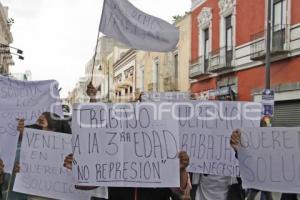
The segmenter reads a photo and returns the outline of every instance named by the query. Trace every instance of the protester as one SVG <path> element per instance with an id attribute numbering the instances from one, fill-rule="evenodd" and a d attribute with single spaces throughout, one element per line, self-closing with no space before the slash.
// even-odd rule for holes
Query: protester
<path id="1" fill-rule="evenodd" d="M 23 132 L 21 128 L 24 127 L 24 120 L 20 119 L 22 120 L 19 120 L 19 123 L 17 128 L 19 132 L 19 136 L 18 141 L 16 154 L 15 161 L 15 166 L 12 174 L 5 174 L 4 177 L 4 182 L 2 190 L 3 194 L 3 198 L 10 200 L 27 200 L 27 196 L 26 194 L 18 193 L 13 191 L 13 187 L 15 180 L 16 173 L 19 171 L 19 165 L 21 146 Z"/>
<path id="2" fill-rule="evenodd" d="M 179 192 L 180 198 L 180 199 L 185 200 L 189 200 L 190 198 L 190 192 L 192 188 L 190 177 L 189 173 L 186 170 L 189 164 L 189 158 L 188 154 L 184 151 L 180 151 L 182 152 L 179 152 L 179 156 L 178 156 L 180 160 L 180 186 L 179 190 L 177 189 L 178 194 Z"/>
<path id="3" fill-rule="evenodd" d="M 44 112 L 38 119 L 36 124 L 26 126 L 26 128 L 31 128 L 43 130 L 48 131 L 58 132 L 67 133 L 71 133 L 71 131 L 70 127 L 67 126 L 67 122 L 62 120 L 60 120 L 59 116 L 53 113 L 48 112 Z M 23 135 L 25 126 L 24 121 L 25 120 L 20 120 L 19 123 L 18 128 L 18 132 L 19 130 L 21 141 Z M 50 200 L 49 198 L 34 196 L 28 195 L 27 200 Z M 20 171 L 20 167 L 18 163 L 15 168 L 15 172 L 19 172 Z"/>
<path id="4" fill-rule="evenodd" d="M 247 200 L 255 200 L 255 199 L 259 192 L 261 192 L 261 200 L 273 200 L 272 193 L 270 192 L 261 191 L 256 189 L 249 189 L 247 192 Z M 230 142 L 231 147 L 235 150 L 236 154 L 236 158 L 238 156 L 237 153 L 240 147 L 241 142 L 241 131 L 238 129 L 237 129 L 233 131 L 231 135 Z M 261 121 L 261 126 L 263 126 L 262 123 Z"/>
<path id="5" fill-rule="evenodd" d="M 200 174 L 198 180 L 197 188 L 195 200 L 210 200 L 215 199 L 222 200 L 226 200 L 231 182 L 231 177 L 230 177 L 215 175 Z M 196 181 L 195 175 L 193 175 L 194 180 L 193 181 L 195 185 Z"/>
<path id="6" fill-rule="evenodd" d="M 190 200 L 190 193 L 191 185 L 189 176 L 186 169 L 189 164 L 189 157 L 186 152 L 182 151 L 177 155 L 180 160 L 180 188 L 135 188 L 137 189 L 131 188 L 109 188 L 109 200 L 155 200 L 170 200 L 170 198 L 173 200 Z M 69 169 L 72 169 L 72 163 L 74 159 L 72 153 L 65 158 L 64 162 L 64 166 Z"/>
<path id="7" fill-rule="evenodd" d="M 4 196 L 7 196 L 7 199 L 16 200 L 37 200 L 46 199 L 48 198 L 37 197 L 19 193 L 12 191 L 15 180 L 15 176 L 20 170 L 19 159 L 20 161 L 20 152 L 22 139 L 25 127 L 28 128 L 38 129 L 48 131 L 55 131 L 65 133 L 71 133 L 71 129 L 68 125 L 68 122 L 65 120 L 60 120 L 59 116 L 53 113 L 48 112 L 44 112 L 38 119 L 36 123 L 36 124 L 25 126 L 24 121 L 23 119 L 20 119 L 18 124 L 19 138 L 17 151 L 16 156 L 14 171 L 12 175 L 10 177 L 7 173 L 6 177 L 5 175 L 6 191 Z"/>
<path id="8" fill-rule="evenodd" d="M 247 200 L 252 200 L 256 199 L 256 198 L 260 191 L 261 195 L 261 200 L 273 200 L 272 192 L 261 191 L 256 189 L 249 189 L 247 197 Z M 241 131 L 237 129 L 233 131 L 231 136 L 230 143 L 233 149 L 234 149 L 237 153 L 240 147 L 241 135 Z M 297 200 L 299 199 L 297 195 L 298 194 L 282 194 L 280 198 L 280 200 Z M 268 120 L 267 122 L 265 117 L 261 121 L 261 127 L 265 127 L 268 126 Z"/>
<path id="9" fill-rule="evenodd" d="M 5 173 L 3 192 L 4 192 L 3 197 L 4 195 L 6 199 L 17 200 L 26 200 L 31 198 L 29 197 L 25 194 L 18 193 L 13 191 L 13 187 L 15 180 L 16 173 L 20 172 L 20 167 L 19 163 L 20 159 L 20 155 L 22 139 L 25 125 L 23 119 L 19 119 L 19 121 L 17 129 L 19 132 L 19 136 L 16 154 L 15 162 L 15 166 L 12 175 L 6 174 Z M 51 114 L 49 113 L 43 113 L 38 119 L 36 124 L 31 125 L 26 127 L 30 128 L 41 129 L 45 130 L 49 129 L 53 130 L 57 128 L 57 123 L 56 125 L 53 119 L 52 121 Z"/>
<path id="10" fill-rule="evenodd" d="M 235 177 L 223 176 L 219 175 L 201 174 L 197 174 L 193 173 L 193 180 L 192 182 L 194 187 L 197 187 L 196 192 L 195 200 L 210 200 L 214 199 L 221 200 L 242 200 L 244 195 L 240 195 L 241 191 L 239 187 L 238 181 Z M 229 96 L 225 96 L 224 100 L 231 101 L 235 99 L 233 97 L 228 95 Z M 195 96 L 191 96 L 191 98 L 195 98 Z"/>
<path id="11" fill-rule="evenodd" d="M 254 200 L 260 191 L 261 194 L 260 197 L 261 200 L 273 200 L 273 197 L 271 192 L 256 190 L 258 189 L 248 189 L 247 194 L 247 199 L 250 200 Z M 237 156 L 237 152 L 240 146 L 241 134 L 240 130 L 238 129 L 237 129 L 232 132 L 230 143 L 232 147 L 235 150 L 236 154 L 236 158 Z M 260 127 L 270 127 L 271 125 L 270 117 L 268 116 L 264 116 L 260 121 Z M 288 200 L 290 199 L 285 199 Z"/>
<path id="12" fill-rule="evenodd" d="M 30 128 L 34 128 L 43 130 L 48 131 L 58 132 L 62 133 L 71 134 L 71 129 L 67 120 L 63 120 L 59 118 L 59 116 L 53 113 L 45 112 L 39 117 L 36 124 L 27 126 L 25 127 Z M 49 198 L 33 196 L 28 196 L 27 200 L 49 200 Z M 24 129 L 24 122 L 25 121 L 21 120 L 18 128 L 21 136 L 23 135 Z M 98 189 L 94 191 L 90 191 L 93 196 L 97 196 L 97 194 L 99 189 Z M 16 169 L 16 172 L 19 172 L 19 165 L 17 165 L 15 169 Z"/>

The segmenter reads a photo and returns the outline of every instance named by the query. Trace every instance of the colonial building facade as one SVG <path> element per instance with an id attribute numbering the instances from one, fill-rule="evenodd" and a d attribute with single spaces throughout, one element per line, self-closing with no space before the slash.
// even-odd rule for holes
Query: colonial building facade
<path id="1" fill-rule="evenodd" d="M 189 73 L 188 66 L 190 58 L 191 38 L 191 17 L 190 13 L 186 13 L 186 14 L 178 19 L 174 24 L 179 29 L 180 35 L 179 41 L 177 47 L 177 49 L 172 52 L 165 53 L 153 52 L 138 51 L 136 59 L 137 59 L 136 78 L 136 88 L 137 93 L 144 92 L 158 92 L 181 91 L 187 91 L 189 88 L 189 80 L 188 75 Z"/>
<path id="2" fill-rule="evenodd" d="M 0 74 L 4 75 L 9 74 L 9 67 L 10 65 L 14 65 L 14 62 L 11 55 L 9 46 L 13 41 L 12 33 L 11 33 L 10 29 L 11 23 L 12 25 L 13 20 L 8 18 L 8 7 L 4 7 L 0 1 Z"/>
<path id="3" fill-rule="evenodd" d="M 259 101 L 261 98 L 261 93 L 265 86 L 265 66 L 266 42 L 267 0 L 253 0 L 249 1 L 239 0 L 192 0 L 192 19 L 190 74 L 191 92 L 199 94 L 199 98 L 216 99 L 224 99 L 230 96 L 235 100 L 248 101 Z M 300 1 L 296 0 L 272 0 L 271 57 L 271 86 L 275 93 L 275 113 L 274 124 L 282 126 L 287 125 L 300 125 L 300 23 Z M 286 117 L 287 113 L 290 117 Z"/>
<path id="4" fill-rule="evenodd" d="M 114 86 L 113 86 L 115 93 L 115 101 L 120 102 L 126 102 L 135 101 L 136 79 L 135 81 L 136 75 L 135 77 L 136 65 L 136 50 L 131 49 L 124 53 L 120 59 L 113 64 L 113 78 Z"/>

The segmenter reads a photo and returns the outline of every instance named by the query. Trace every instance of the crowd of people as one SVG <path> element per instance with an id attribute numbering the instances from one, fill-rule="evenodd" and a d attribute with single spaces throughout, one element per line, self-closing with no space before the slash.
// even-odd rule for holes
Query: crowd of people
<path id="1" fill-rule="evenodd" d="M 262 200 L 275 200 L 271 192 L 261 191 L 253 189 L 242 190 L 242 181 L 240 178 L 203 174 L 189 174 L 186 170 L 189 164 L 189 157 L 187 153 L 182 151 L 177 154 L 180 162 L 180 188 L 134 188 L 108 187 L 108 199 L 111 200 L 188 200 L 192 199 L 199 200 L 253 200 L 257 199 Z M 21 143 L 24 130 L 25 127 L 62 133 L 71 134 L 72 132 L 68 122 L 64 120 L 58 120 L 54 113 L 45 112 L 40 116 L 35 124 L 28 126 L 24 126 L 24 120 L 20 120 L 18 125 L 19 137 L 18 147 L 14 171 L 12 175 L 4 174 L 4 167 L 5 163 L 0 159 L 0 199 L 11 200 L 46 200 L 49 198 L 40 197 L 14 192 L 12 189 L 16 173 L 20 172 L 20 163 L 19 165 Z M 233 130 L 230 141 L 231 146 L 236 152 L 236 157 L 238 157 L 238 150 L 240 146 L 241 136 L 240 130 Z M 98 186 L 92 186 L 86 187 L 80 186 L 76 186 L 76 189 L 93 191 L 93 196 L 90 200 L 103 200 L 103 198 L 97 195 Z M 95 98 L 96 94 L 95 88 L 89 83 L 87 90 L 88 95 L 91 97 L 91 102 L 96 102 Z M 63 164 L 67 169 L 72 169 L 73 155 L 69 154 L 65 159 Z M 280 200 L 297 200 L 298 198 L 297 194 L 282 194 Z"/>

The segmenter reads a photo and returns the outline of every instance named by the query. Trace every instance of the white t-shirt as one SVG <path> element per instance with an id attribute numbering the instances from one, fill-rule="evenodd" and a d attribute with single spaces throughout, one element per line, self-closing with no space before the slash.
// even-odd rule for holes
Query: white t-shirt
<path id="1" fill-rule="evenodd" d="M 46 197 L 32 196 L 31 195 L 27 197 L 27 200 L 53 200 L 55 199 L 45 198 Z"/>
<path id="2" fill-rule="evenodd" d="M 209 175 L 205 176 L 206 175 L 201 175 L 200 177 L 199 184 L 197 189 L 196 196 L 195 200 L 226 200 L 230 184 L 231 184 L 231 178 L 229 177 L 213 175 Z"/>
<path id="3" fill-rule="evenodd" d="M 92 197 L 95 197 L 108 199 L 108 191 L 107 187 L 99 187 L 91 191 L 92 195 Z"/>

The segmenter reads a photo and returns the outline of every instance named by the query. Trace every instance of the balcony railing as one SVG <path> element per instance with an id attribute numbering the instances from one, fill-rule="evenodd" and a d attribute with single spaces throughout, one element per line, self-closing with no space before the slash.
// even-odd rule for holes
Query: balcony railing
<path id="1" fill-rule="evenodd" d="M 289 29 L 289 25 L 276 25 L 271 28 L 271 54 L 274 55 L 279 55 L 286 54 L 289 50 L 287 43 L 287 30 Z M 266 38 L 267 32 L 268 31 L 264 30 L 251 36 L 251 41 L 252 43 L 250 47 L 250 58 L 253 60 L 261 60 L 265 58 L 266 52 Z"/>
<path id="2" fill-rule="evenodd" d="M 191 67 L 191 65 L 195 65 L 199 63 L 199 60 L 203 59 L 202 58 L 202 56 L 192 59 L 189 61 L 190 65 Z"/>
<path id="3" fill-rule="evenodd" d="M 209 59 L 204 60 L 203 57 L 204 56 L 201 56 L 195 59 L 190 60 L 190 65 L 189 74 L 190 78 L 195 78 L 201 75 L 205 75 L 207 74 L 207 70 L 206 70 L 208 67 L 209 63 Z"/>
<path id="4" fill-rule="evenodd" d="M 224 47 L 213 51 L 211 52 L 211 56 L 209 70 L 211 72 L 219 71 L 220 70 L 232 68 L 233 52 L 233 48 L 228 46 L 229 47 Z"/>

